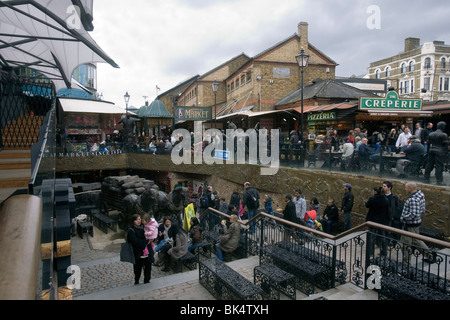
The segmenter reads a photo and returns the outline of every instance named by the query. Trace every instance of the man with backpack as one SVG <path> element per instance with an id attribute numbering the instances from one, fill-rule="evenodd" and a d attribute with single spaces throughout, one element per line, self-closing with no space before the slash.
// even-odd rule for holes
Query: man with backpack
<path id="1" fill-rule="evenodd" d="M 248 210 L 248 220 L 252 219 L 253 217 L 257 215 L 257 213 L 259 206 L 259 201 L 260 197 L 259 192 L 255 188 L 250 185 L 250 182 L 245 182 L 244 187 L 243 204 L 244 208 L 246 206 Z M 255 222 L 254 222 L 250 224 L 250 228 L 249 230 L 250 234 L 254 233 L 255 229 Z"/>

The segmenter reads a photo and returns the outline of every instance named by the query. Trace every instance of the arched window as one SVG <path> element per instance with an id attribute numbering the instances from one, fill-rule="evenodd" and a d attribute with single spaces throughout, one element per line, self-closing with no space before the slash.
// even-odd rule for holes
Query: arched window
<path id="1" fill-rule="evenodd" d="M 429 57 L 425 58 L 424 63 L 424 68 L 429 69 L 431 68 L 431 59 L 432 58 Z"/>
<path id="2" fill-rule="evenodd" d="M 446 68 L 446 58 L 442 57 L 444 58 L 441 58 L 441 68 L 444 69 Z"/>
<path id="3" fill-rule="evenodd" d="M 390 67 L 386 67 L 385 73 L 385 77 L 388 77 L 386 78 L 390 77 L 391 72 L 391 68 Z"/>
<path id="4" fill-rule="evenodd" d="M 409 66 L 409 72 L 414 72 L 415 65 L 414 61 L 410 61 Z"/>
<path id="5" fill-rule="evenodd" d="M 380 79 L 380 71 L 378 68 L 376 71 L 376 79 Z"/>
<path id="6" fill-rule="evenodd" d="M 401 72 L 402 74 L 406 73 L 406 63 L 402 63 L 401 66 Z"/>

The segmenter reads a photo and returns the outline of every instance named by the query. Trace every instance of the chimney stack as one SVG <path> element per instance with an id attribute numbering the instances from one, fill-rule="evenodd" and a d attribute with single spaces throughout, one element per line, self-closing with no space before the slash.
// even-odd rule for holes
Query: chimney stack
<path id="1" fill-rule="evenodd" d="M 308 23 L 306 22 L 300 22 L 298 25 L 298 34 L 300 37 L 300 47 L 304 49 L 305 51 L 308 50 Z"/>
<path id="2" fill-rule="evenodd" d="M 405 39 L 405 52 L 411 51 L 412 50 L 420 46 L 420 39 L 418 38 L 410 38 L 412 37 Z"/>

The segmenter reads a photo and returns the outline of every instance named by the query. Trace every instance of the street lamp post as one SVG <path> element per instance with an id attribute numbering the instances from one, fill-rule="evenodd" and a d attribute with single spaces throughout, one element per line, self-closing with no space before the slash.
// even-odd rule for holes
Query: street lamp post
<path id="1" fill-rule="evenodd" d="M 300 123 L 301 129 L 301 135 L 302 145 L 303 143 L 303 133 L 304 129 L 303 120 L 304 97 L 304 68 L 308 66 L 309 55 L 305 53 L 304 49 L 302 48 L 299 55 L 295 56 L 301 70 L 301 125 Z"/>
<path id="2" fill-rule="evenodd" d="M 128 105 L 130 98 L 130 96 L 127 91 L 125 95 L 124 94 L 124 98 L 126 105 L 126 114 L 128 117 Z"/>
<path id="3" fill-rule="evenodd" d="M 217 115 L 216 111 L 217 103 L 216 97 L 217 99 L 217 92 L 219 88 L 219 84 L 215 79 L 214 82 L 212 84 L 212 91 L 213 89 L 215 99 L 214 104 L 214 128 L 216 128 L 216 121 Z"/>

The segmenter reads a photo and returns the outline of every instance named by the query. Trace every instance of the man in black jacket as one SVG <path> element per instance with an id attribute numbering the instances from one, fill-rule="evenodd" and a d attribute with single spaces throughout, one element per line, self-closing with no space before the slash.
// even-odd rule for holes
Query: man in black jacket
<path id="1" fill-rule="evenodd" d="M 246 206 L 248 210 L 248 220 L 252 219 L 253 217 L 257 215 L 257 211 L 259 207 L 259 201 L 260 197 L 259 192 L 255 188 L 250 185 L 250 182 L 245 182 L 244 186 L 245 190 L 243 197 L 243 204 L 244 208 Z M 249 232 L 254 234 L 255 228 L 255 224 L 254 222 L 250 224 L 250 228 Z"/>
<path id="2" fill-rule="evenodd" d="M 388 201 L 389 207 L 389 221 L 388 226 L 390 226 L 398 229 L 402 229 L 402 224 L 400 220 L 403 208 L 403 204 L 398 195 L 392 192 L 393 184 L 389 181 L 384 181 L 382 186 L 384 194 Z M 392 239 L 390 247 L 395 247 L 396 244 L 400 237 L 398 234 L 394 233 L 392 234 L 390 233 L 386 235 Z"/>
<path id="3" fill-rule="evenodd" d="M 430 175 L 432 170 L 435 169 L 436 181 L 437 185 L 443 185 L 443 178 L 444 162 L 446 161 L 448 150 L 448 135 L 445 133 L 446 129 L 446 123 L 442 121 L 437 124 L 437 130 L 429 135 L 429 146 L 428 157 L 424 177 L 426 183 L 430 183 Z"/>
<path id="4" fill-rule="evenodd" d="M 286 204 L 285 208 L 283 211 L 283 217 L 284 219 L 294 223 L 297 223 L 296 208 L 294 203 L 292 200 L 292 195 L 290 194 L 286 194 L 285 198 Z"/>
<path id="5" fill-rule="evenodd" d="M 352 188 L 351 184 L 347 183 L 343 184 L 345 192 L 342 201 L 341 212 L 343 213 L 344 219 L 344 227 L 345 231 L 350 229 L 351 227 L 351 212 L 353 207 L 354 201 L 354 196 L 352 192 Z"/>
<path id="6" fill-rule="evenodd" d="M 425 151 L 427 154 L 428 150 L 429 136 L 433 131 L 433 123 L 429 122 L 422 132 L 422 134 L 420 138 L 423 145 L 424 145 Z"/>
<path id="7" fill-rule="evenodd" d="M 406 174 L 404 169 L 406 164 L 408 163 L 419 170 L 420 170 L 420 166 L 425 153 L 425 148 L 420 139 L 416 138 L 418 137 L 414 135 L 409 137 L 409 145 L 402 150 L 399 154 L 405 154 L 405 158 L 397 160 L 396 164 L 396 168 L 397 172 L 401 175 Z M 410 173 L 414 173 L 411 170 Z"/>
<path id="8" fill-rule="evenodd" d="M 292 195 L 290 194 L 286 194 L 285 199 L 286 205 L 284 210 L 283 211 L 283 218 L 288 221 L 295 223 L 299 222 L 298 221 L 296 213 L 296 208 L 295 204 L 292 200 Z M 290 236 L 294 237 L 294 239 L 298 240 L 296 233 L 295 234 L 295 229 L 296 228 L 287 226 L 284 235 L 285 240 L 289 240 Z M 286 231 L 289 230 L 291 231 Z"/>

